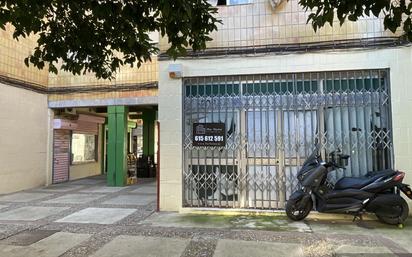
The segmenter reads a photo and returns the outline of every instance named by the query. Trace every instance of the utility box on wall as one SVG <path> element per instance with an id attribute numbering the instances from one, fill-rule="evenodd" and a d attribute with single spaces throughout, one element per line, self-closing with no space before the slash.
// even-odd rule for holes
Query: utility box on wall
<path id="1" fill-rule="evenodd" d="M 171 64 L 168 66 L 168 70 L 169 76 L 170 78 L 175 79 L 182 78 L 183 75 L 182 66 L 181 64 Z"/>

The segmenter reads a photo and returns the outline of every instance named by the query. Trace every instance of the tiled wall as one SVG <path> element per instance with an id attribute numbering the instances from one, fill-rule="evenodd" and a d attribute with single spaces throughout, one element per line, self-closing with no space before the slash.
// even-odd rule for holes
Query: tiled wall
<path id="1" fill-rule="evenodd" d="M 27 82 L 41 86 L 46 86 L 48 79 L 48 73 L 47 69 L 39 70 L 32 66 L 28 68 L 24 63 L 24 59 L 29 55 L 36 44 L 36 38 L 34 37 L 24 39 L 20 39 L 17 41 L 12 38 L 12 34 L 13 28 L 9 25 L 7 25 L 7 31 L 1 30 L 0 28 L 0 52 L 1 56 L 0 61 L 0 75 L 5 77 L 19 80 Z"/>
<path id="2" fill-rule="evenodd" d="M 279 44 L 300 43 L 361 38 L 368 38 L 386 36 L 393 36 L 390 32 L 383 32 L 383 20 L 374 18 L 364 18 L 355 23 L 348 22 L 341 26 L 337 20 L 332 28 L 329 24 L 316 33 L 315 33 L 311 25 L 306 22 L 309 13 L 305 13 L 301 6 L 297 5 L 299 0 L 294 0 L 284 1 L 275 9 L 271 7 L 269 0 L 250 0 L 250 4 L 226 6 L 219 7 L 219 12 L 218 16 L 224 24 L 218 25 L 218 31 L 212 34 L 213 41 L 208 43 L 208 47 L 218 47 L 255 46 Z M 162 51 L 166 50 L 168 46 L 166 37 L 160 40 L 160 46 Z"/>
<path id="3" fill-rule="evenodd" d="M 157 88 L 152 88 L 150 89 L 146 89 L 134 91 L 128 91 L 106 92 L 100 92 L 84 93 L 62 94 L 53 94 L 49 95 L 48 100 L 51 101 L 72 100 L 73 99 L 79 100 L 94 99 L 102 99 L 123 98 L 140 97 L 153 96 L 157 96 L 158 92 Z"/>
<path id="4" fill-rule="evenodd" d="M 132 85 L 150 83 L 154 83 L 158 81 L 158 66 L 157 57 L 153 57 L 151 62 L 145 63 L 139 68 L 136 67 L 132 68 L 128 66 L 123 67 L 119 73 L 115 77 L 115 79 L 109 80 L 98 80 L 93 74 L 89 74 L 80 76 L 74 76 L 70 73 L 61 71 L 57 74 L 49 74 L 49 83 L 48 85 L 50 89 L 56 88 L 67 87 L 73 88 L 78 87 L 98 88 L 106 86 L 127 85 Z M 141 89 L 143 90 L 131 91 L 91 92 L 89 93 L 76 93 L 54 94 L 49 95 L 49 101 L 70 100 L 117 98 L 123 98 L 145 96 L 157 96 L 157 89 Z"/>
<path id="5" fill-rule="evenodd" d="M 154 82 L 158 81 L 158 67 L 157 56 L 152 56 L 152 62 L 145 63 L 139 68 L 126 66 L 122 67 L 120 71 L 116 74 L 114 79 L 110 80 L 106 80 L 98 79 L 91 73 L 84 75 L 78 76 L 74 76 L 68 72 L 61 71 L 57 74 L 49 74 L 49 87 L 56 87 L 79 86 L 92 86 L 94 87 L 111 85 L 132 84 L 138 84 L 150 82 Z"/>
<path id="6" fill-rule="evenodd" d="M 298 4 L 298 0 L 285 1 L 274 10 L 268 0 L 251 0 L 250 4 L 219 7 L 219 17 L 223 20 L 223 25 L 218 25 L 219 30 L 211 36 L 215 39 L 208 43 L 208 47 L 220 47 L 253 46 L 292 43 L 298 43 L 357 38 L 368 38 L 386 36 L 393 36 L 388 32 L 383 32 L 382 20 L 373 18 L 365 18 L 355 23 L 347 22 L 342 27 L 337 23 L 332 27 L 328 26 L 315 33 L 310 24 L 306 24 L 307 15 Z M 35 45 L 35 38 L 23 39 L 18 42 L 12 39 L 11 33 L 0 30 L 0 52 L 2 56 L 0 60 L 0 75 L 6 76 L 52 88 L 61 87 L 87 86 L 94 87 L 112 85 L 135 84 L 158 81 L 159 75 L 157 57 L 153 57 L 153 61 L 145 64 L 140 69 L 127 67 L 123 67 L 114 80 L 97 80 L 93 74 L 88 74 L 74 77 L 71 73 L 60 71 L 58 75 L 48 74 L 47 70 L 40 71 L 35 68 L 26 68 L 23 62 L 24 58 L 28 55 Z M 74 97 L 98 98 L 115 97 L 118 93 L 113 92 L 107 93 L 95 92 L 97 93 L 58 95 L 49 96 L 52 100 L 67 99 Z M 163 37 L 159 42 L 161 50 L 167 49 L 167 40 Z"/>
<path id="7" fill-rule="evenodd" d="M 57 74 L 48 73 L 47 66 L 42 71 L 32 66 L 28 68 L 24 63 L 24 59 L 29 55 L 36 45 L 36 37 L 31 37 L 17 41 L 12 38 L 13 27 L 8 26 L 6 31 L 0 29 L 0 76 L 29 83 L 43 88 L 70 87 L 72 88 L 77 86 L 84 87 L 91 87 L 123 85 L 132 85 L 158 81 L 158 64 L 156 55 L 152 57 L 152 62 L 144 63 L 140 68 L 125 66 L 117 73 L 114 79 L 110 80 L 99 80 L 91 73 L 79 76 L 74 76 L 68 72 L 61 71 Z M 118 94 L 123 95 L 129 94 L 121 91 L 120 93 L 112 92 L 110 93 L 91 93 L 87 94 L 51 96 L 55 100 L 60 98 L 65 99 L 75 97 L 87 97 L 91 98 L 95 97 L 99 98 L 114 97 Z"/>

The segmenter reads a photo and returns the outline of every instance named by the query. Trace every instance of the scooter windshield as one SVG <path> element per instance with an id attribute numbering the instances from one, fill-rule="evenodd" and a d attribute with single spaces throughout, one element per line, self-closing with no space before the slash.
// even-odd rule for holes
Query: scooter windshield
<path id="1" fill-rule="evenodd" d="M 311 170 L 319 164 L 318 161 L 318 152 L 317 147 L 312 154 L 308 157 L 302 166 L 298 173 L 298 180 L 301 176 L 302 178 L 302 175 Z"/>
<path id="2" fill-rule="evenodd" d="M 318 164 L 318 149 L 316 148 L 312 153 L 306 160 L 303 164 L 302 167 L 316 165 L 314 164 Z"/>

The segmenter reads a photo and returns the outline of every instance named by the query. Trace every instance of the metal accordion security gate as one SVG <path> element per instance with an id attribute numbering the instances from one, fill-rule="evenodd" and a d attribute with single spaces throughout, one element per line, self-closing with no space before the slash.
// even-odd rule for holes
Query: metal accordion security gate
<path id="1" fill-rule="evenodd" d="M 332 172 L 329 178 L 332 183 L 343 176 L 361 176 L 369 172 L 393 167 L 389 75 L 389 70 L 358 70 L 351 71 L 251 75 L 184 78 L 184 134 L 183 205 L 189 207 L 246 208 L 273 209 L 283 209 L 287 199 L 298 186 L 296 175 L 306 157 L 310 155 L 317 144 L 321 150 L 322 156 L 326 158 L 330 152 L 338 149 L 351 156 L 347 169 Z M 225 146 L 193 146 L 193 125 L 198 124 L 218 123 L 225 124 Z"/>

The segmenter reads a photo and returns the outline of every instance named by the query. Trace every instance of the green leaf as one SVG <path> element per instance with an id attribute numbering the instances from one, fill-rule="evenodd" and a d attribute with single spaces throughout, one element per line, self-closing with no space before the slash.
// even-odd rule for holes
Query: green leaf
<path id="1" fill-rule="evenodd" d="M 29 67 L 29 58 L 28 57 L 24 59 L 24 62 L 27 67 Z"/>

